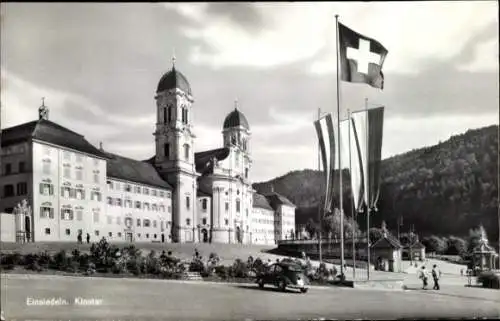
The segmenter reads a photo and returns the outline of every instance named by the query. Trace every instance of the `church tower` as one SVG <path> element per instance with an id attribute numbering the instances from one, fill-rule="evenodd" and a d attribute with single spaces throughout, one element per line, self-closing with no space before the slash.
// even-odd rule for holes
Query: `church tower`
<path id="1" fill-rule="evenodd" d="M 196 242 L 195 226 L 197 212 L 196 208 L 197 174 L 195 169 L 194 150 L 194 144 L 195 136 L 192 130 L 192 105 L 194 101 L 189 83 L 184 75 L 175 68 L 175 58 L 173 58 L 172 69 L 163 75 L 159 82 L 155 98 L 157 110 L 156 130 L 154 134 L 156 143 L 155 166 L 162 177 L 174 187 L 172 198 L 172 242 Z"/>

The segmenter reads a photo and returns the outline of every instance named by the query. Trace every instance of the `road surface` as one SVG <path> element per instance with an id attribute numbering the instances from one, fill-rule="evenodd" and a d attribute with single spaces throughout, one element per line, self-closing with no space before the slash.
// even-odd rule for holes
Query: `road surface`
<path id="1" fill-rule="evenodd" d="M 312 287 L 307 294 L 288 292 L 284 293 L 269 287 L 262 290 L 255 285 L 242 285 L 204 282 L 70 277 L 35 275 L 2 274 L 1 301 L 6 320 L 103 320 L 151 320 L 155 319 L 172 320 L 231 320 L 270 319 L 274 320 L 321 319 L 374 319 L 456 317 L 472 318 L 477 317 L 499 318 L 500 314 L 500 291 L 452 285 L 444 286 L 442 291 L 422 291 L 417 289 L 405 291 L 362 290 L 349 288 L 325 287 Z M 40 299 L 53 300 L 53 302 L 68 304 L 48 306 L 32 305 Z"/>

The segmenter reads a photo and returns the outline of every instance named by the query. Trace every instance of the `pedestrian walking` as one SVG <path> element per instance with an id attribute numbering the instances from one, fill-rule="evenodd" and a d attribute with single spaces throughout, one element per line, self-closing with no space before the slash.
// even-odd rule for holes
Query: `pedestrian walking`
<path id="1" fill-rule="evenodd" d="M 439 281 L 439 279 L 441 275 L 441 271 L 438 269 L 436 264 L 434 264 L 433 267 L 432 271 L 432 275 L 434 283 L 433 289 L 436 290 L 440 290 Z"/>
<path id="2" fill-rule="evenodd" d="M 425 266 L 422 266 L 419 277 L 422 280 L 423 284 L 422 289 L 426 290 L 428 285 L 428 274 L 425 268 Z"/>

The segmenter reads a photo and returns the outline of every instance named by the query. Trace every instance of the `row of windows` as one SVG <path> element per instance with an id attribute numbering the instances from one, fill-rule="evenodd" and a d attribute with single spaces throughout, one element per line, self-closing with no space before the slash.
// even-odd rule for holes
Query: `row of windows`
<path id="1" fill-rule="evenodd" d="M 274 220 L 264 219 L 254 219 L 252 220 L 254 223 L 267 224 L 274 224 L 275 222 Z"/>
<path id="2" fill-rule="evenodd" d="M 86 191 L 82 188 L 61 187 L 61 197 L 72 199 L 85 200 Z M 54 196 L 54 188 L 53 184 L 47 183 L 39 183 L 40 194 L 46 196 Z M 95 201 L 102 201 L 102 193 L 95 191 L 90 191 L 90 200 Z"/>
<path id="3" fill-rule="evenodd" d="M 254 233 L 258 233 L 273 234 L 274 233 L 274 229 L 254 229 L 253 231 Z"/>
<path id="4" fill-rule="evenodd" d="M 73 153 L 69 151 L 63 151 L 63 160 L 66 161 L 71 162 L 72 160 L 72 155 L 75 155 L 74 159 L 76 163 L 82 163 L 84 159 L 84 155 L 77 153 Z M 44 150 L 43 153 L 46 157 L 51 155 L 52 148 L 48 146 L 44 146 Z M 99 165 L 99 159 L 95 158 L 93 158 L 94 167 Z"/>
<path id="5" fill-rule="evenodd" d="M 120 207 L 132 208 L 134 203 L 134 208 L 139 209 L 143 209 L 148 211 L 165 212 L 165 206 L 163 205 L 151 204 L 147 202 L 141 203 L 143 202 L 137 201 L 133 202 L 132 200 L 126 199 L 122 201 L 122 199 L 121 198 L 117 198 L 107 197 L 107 203 L 108 205 L 112 205 Z M 168 209 L 168 213 L 171 213 L 171 207 L 169 204 Z"/>
<path id="6" fill-rule="evenodd" d="M 51 233 L 51 229 L 49 228 L 45 228 L 45 235 L 50 235 Z M 66 236 L 70 236 L 71 234 L 71 230 L 69 229 L 65 229 L 65 234 Z M 98 237 L 100 236 L 99 230 L 95 230 L 94 233 L 95 236 Z M 150 234 L 146 232 L 145 236 L 146 240 L 150 238 Z M 153 234 L 152 237 L 153 239 L 157 239 L 158 237 L 158 235 L 157 234 Z M 112 232 L 108 232 L 108 237 L 113 237 L 113 233 Z M 122 233 L 121 232 L 117 232 L 117 237 L 122 237 Z M 83 230 L 79 229 L 76 234 L 77 235 L 81 233 L 83 232 L 81 231 Z M 140 238 L 141 238 L 141 233 L 137 233 L 137 237 Z"/>
<path id="7" fill-rule="evenodd" d="M 8 197 L 27 195 L 28 191 L 27 183 L 25 182 L 19 182 L 21 183 L 17 183 L 17 194 L 13 184 L 4 185 L 3 190 L 3 197 L 7 198 Z"/>
<path id="8" fill-rule="evenodd" d="M 183 146 L 184 154 L 184 160 L 189 161 L 190 150 L 190 146 L 188 144 L 184 144 Z M 164 155 L 166 158 L 170 158 L 171 156 L 171 150 L 170 145 L 171 144 L 167 143 L 165 144 L 164 145 Z"/>
<path id="9" fill-rule="evenodd" d="M 14 173 L 12 168 L 12 164 L 10 163 L 6 163 L 4 168 L 3 175 L 9 175 Z M 26 170 L 25 162 L 23 161 L 22 161 L 18 163 L 18 169 L 17 173 L 24 173 Z"/>
<path id="10" fill-rule="evenodd" d="M 164 197 L 170 198 L 171 196 L 170 192 L 167 192 L 151 188 L 137 186 L 133 186 L 130 184 L 123 183 L 121 184 L 118 182 L 111 181 L 107 180 L 108 189 L 112 190 L 121 191 L 122 186 L 123 184 L 123 191 L 128 192 L 132 192 L 133 189 L 134 193 L 148 195 Z"/>
<path id="11" fill-rule="evenodd" d="M 84 173 L 83 168 L 75 168 L 75 173 L 74 177 L 70 174 L 72 174 L 71 169 L 71 165 L 67 164 L 63 164 L 63 177 L 66 179 L 84 180 L 83 173 Z M 43 159 L 42 162 L 43 162 L 42 167 L 42 173 L 45 175 L 51 175 L 52 173 L 51 159 Z M 93 178 L 93 183 L 98 184 L 100 184 L 100 171 L 98 170 L 94 170 L 92 174 Z"/>

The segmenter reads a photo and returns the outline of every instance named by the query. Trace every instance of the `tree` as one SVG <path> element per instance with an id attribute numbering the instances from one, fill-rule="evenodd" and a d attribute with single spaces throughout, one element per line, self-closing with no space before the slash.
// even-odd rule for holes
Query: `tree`
<path id="1" fill-rule="evenodd" d="M 310 217 L 306 224 L 305 228 L 310 237 L 310 238 L 314 238 L 318 233 L 319 228 L 317 223 L 311 218 Z"/>
<path id="2" fill-rule="evenodd" d="M 432 235 L 432 236 L 424 238 L 422 242 L 426 247 L 427 252 L 434 252 L 439 254 L 443 254 L 446 250 L 448 246 L 448 243 L 444 239 L 434 235 Z"/>
<path id="3" fill-rule="evenodd" d="M 446 252 L 447 254 L 452 255 L 458 255 L 462 256 L 466 254 L 468 249 L 467 246 L 467 241 L 461 238 L 454 236 L 450 236 L 447 241 L 448 248 Z"/>
<path id="4" fill-rule="evenodd" d="M 374 227 L 369 229 L 370 233 L 369 231 L 370 239 L 370 243 L 372 244 L 374 243 L 383 237 L 383 231 L 379 228 Z"/>

